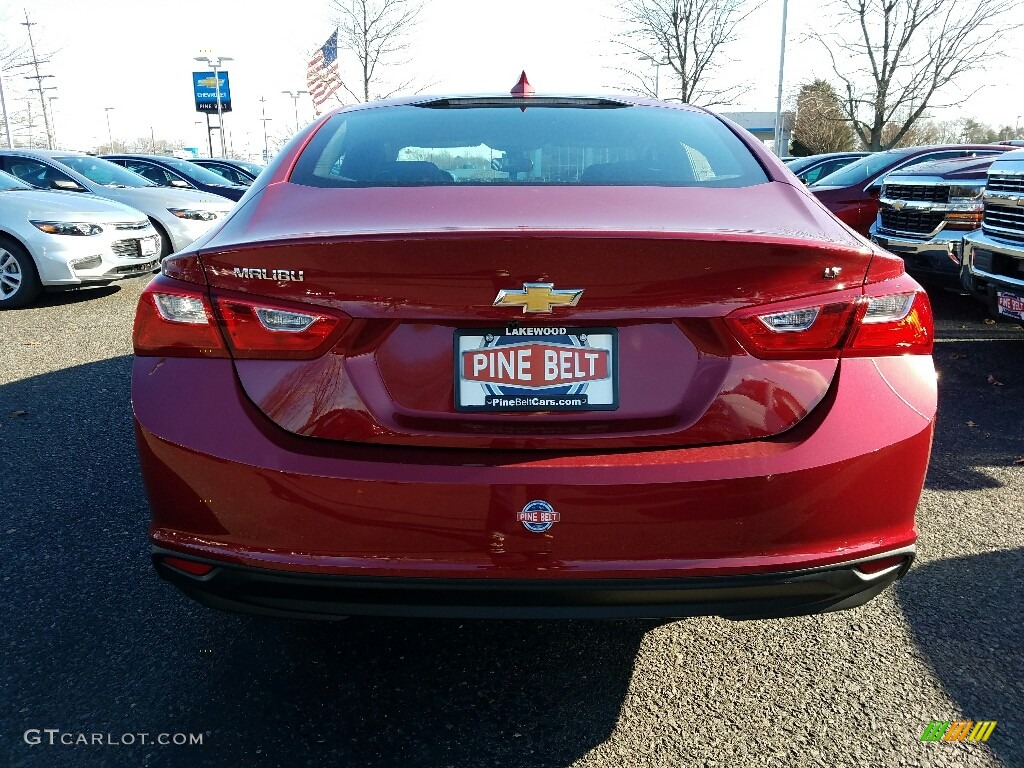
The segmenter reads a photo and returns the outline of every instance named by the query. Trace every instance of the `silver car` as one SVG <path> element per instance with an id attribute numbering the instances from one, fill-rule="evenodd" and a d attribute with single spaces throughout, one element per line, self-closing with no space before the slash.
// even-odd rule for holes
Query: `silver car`
<path id="1" fill-rule="evenodd" d="M 230 211 L 235 202 L 218 195 L 190 190 L 157 186 L 145 178 L 111 162 L 82 153 L 54 150 L 0 149 L 0 168 L 36 188 L 92 193 L 97 196 L 125 204 L 142 212 L 148 217 L 161 237 L 160 258 L 182 249 L 204 234 Z"/>
<path id="2" fill-rule="evenodd" d="M 117 280 L 150 274 L 158 268 L 159 236 L 146 216 L 134 208 L 90 195 L 38 190 L 0 171 L 0 310 L 28 305 L 43 291 L 107 284 Z"/>

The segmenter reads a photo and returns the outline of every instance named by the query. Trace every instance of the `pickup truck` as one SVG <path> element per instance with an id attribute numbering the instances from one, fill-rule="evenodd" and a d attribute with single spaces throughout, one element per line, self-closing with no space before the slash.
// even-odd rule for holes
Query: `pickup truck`
<path id="1" fill-rule="evenodd" d="M 882 179 L 889 174 L 912 166 L 940 160 L 970 157 L 992 156 L 1012 149 L 1008 146 L 959 144 L 902 148 L 873 153 L 856 161 L 808 186 L 818 199 L 841 220 L 863 236 L 868 236 L 869 230 L 877 215 Z"/>
<path id="2" fill-rule="evenodd" d="M 991 155 L 938 161 L 910 167 L 893 172 L 884 177 L 879 200 L 879 212 L 870 230 L 871 241 L 904 259 L 907 271 L 919 279 L 955 288 L 960 288 L 961 247 L 964 234 L 981 226 L 982 214 L 982 197 L 988 169 L 997 156 Z"/>
<path id="3" fill-rule="evenodd" d="M 987 304 L 994 313 L 1001 317 L 1024 323 L 1024 150 L 1015 150 L 1002 155 L 989 167 L 986 186 L 983 196 L 983 215 L 981 228 L 965 236 L 963 245 L 962 274 L 963 286 Z"/>

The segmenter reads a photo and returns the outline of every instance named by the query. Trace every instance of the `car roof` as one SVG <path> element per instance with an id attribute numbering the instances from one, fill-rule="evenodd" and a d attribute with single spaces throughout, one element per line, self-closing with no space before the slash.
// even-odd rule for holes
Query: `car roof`
<path id="1" fill-rule="evenodd" d="M 59 157 L 70 156 L 95 156 L 84 152 L 72 150 L 57 150 L 26 148 L 0 148 L 0 154 L 18 154 L 43 158 L 55 159 Z"/>
<path id="2" fill-rule="evenodd" d="M 172 156 L 158 155 L 139 153 L 108 153 L 100 156 L 106 158 L 115 157 L 122 158 L 145 159 L 157 161 L 176 160 L 182 160 L 185 162 L 192 162 L 181 158 L 176 158 Z"/>
<path id="3" fill-rule="evenodd" d="M 538 93 L 526 96 L 515 96 L 504 93 L 439 94 L 420 94 L 390 98 L 390 99 L 345 105 L 341 105 L 324 113 L 324 117 L 343 112 L 399 106 L 409 106 L 440 105 L 446 102 L 454 102 L 461 106 L 474 106 L 485 107 L 489 104 L 509 106 L 518 105 L 529 107 L 531 101 L 538 107 L 550 106 L 557 103 L 584 102 L 601 102 L 626 106 L 649 106 L 701 113 L 709 113 L 709 110 L 690 104 L 670 102 L 627 94 L 615 93 L 591 93 L 587 94 L 559 93 Z"/>

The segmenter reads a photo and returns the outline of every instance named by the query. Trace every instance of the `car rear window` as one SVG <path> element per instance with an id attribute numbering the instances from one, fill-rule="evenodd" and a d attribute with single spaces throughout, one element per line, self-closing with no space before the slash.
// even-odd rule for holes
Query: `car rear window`
<path id="1" fill-rule="evenodd" d="M 747 147 L 724 124 L 709 114 L 677 109 L 637 106 L 599 100 L 541 101 L 463 99 L 432 102 L 415 106 L 381 107 L 336 114 L 323 125 L 301 155 L 289 180 L 294 183 L 323 187 L 439 186 L 444 185 L 605 185 L 741 187 L 768 182 L 767 175 Z"/>

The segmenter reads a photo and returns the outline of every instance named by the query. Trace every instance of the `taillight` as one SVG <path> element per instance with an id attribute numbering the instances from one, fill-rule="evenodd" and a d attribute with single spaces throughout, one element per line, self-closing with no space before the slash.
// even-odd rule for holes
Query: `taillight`
<path id="1" fill-rule="evenodd" d="M 933 346 L 933 321 L 931 309 L 926 293 L 910 278 L 904 276 L 866 285 L 863 290 L 752 307 L 737 311 L 724 319 L 748 353 L 763 359 L 816 358 L 913 354 L 930 354 Z"/>
<path id="2" fill-rule="evenodd" d="M 919 288 L 911 292 L 878 296 L 868 296 L 864 301 L 864 309 L 844 351 L 844 356 L 873 356 L 907 354 L 931 354 L 934 342 L 933 317 L 927 294 Z"/>
<path id="3" fill-rule="evenodd" d="M 830 296 L 825 303 L 813 303 L 807 299 L 754 307 L 731 314 L 726 321 L 750 353 L 757 357 L 772 359 L 791 358 L 801 353 L 816 357 L 835 355 L 847 335 L 856 309 L 856 298 L 852 296 L 847 301 L 836 301 Z"/>
<path id="4" fill-rule="evenodd" d="M 347 315 L 324 310 L 285 306 L 273 301 L 217 293 L 211 298 L 204 287 L 160 275 L 144 290 L 137 309 L 133 336 L 135 355 L 220 358 L 309 359 L 320 355 L 352 321 Z"/>
<path id="5" fill-rule="evenodd" d="M 260 299 L 253 300 L 216 294 L 213 298 L 215 310 L 221 322 L 234 357 L 240 358 L 306 359 L 318 356 L 329 340 L 337 337 L 351 321 L 348 316 L 309 309 L 286 307 Z"/>
<path id="6" fill-rule="evenodd" d="M 133 333 L 135 355 L 220 358 L 228 357 L 228 353 L 207 298 L 205 288 L 161 275 L 150 282 L 141 295 L 137 308 Z"/>

